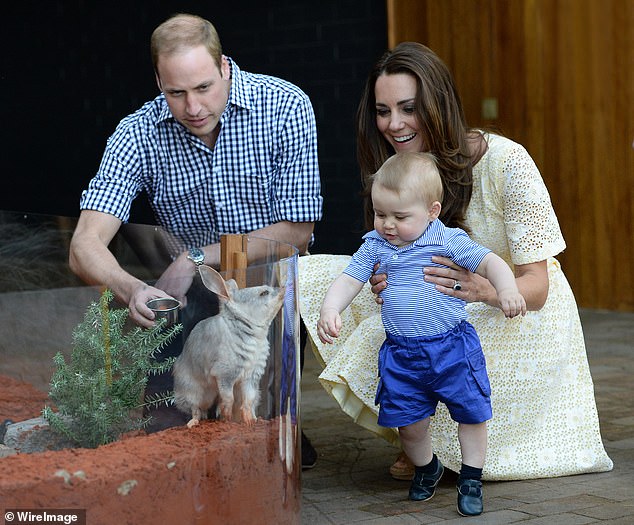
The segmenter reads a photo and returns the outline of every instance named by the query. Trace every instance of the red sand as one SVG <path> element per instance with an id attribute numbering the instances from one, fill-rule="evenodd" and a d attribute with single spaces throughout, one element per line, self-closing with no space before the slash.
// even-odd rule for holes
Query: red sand
<path id="1" fill-rule="evenodd" d="M 261 523 L 300 524 L 300 463 L 297 458 L 288 466 L 280 456 L 279 431 L 280 419 L 270 421 L 259 419 L 251 429 L 240 423 L 205 421 L 193 429 L 179 427 L 148 435 L 133 436 L 95 449 L 70 449 L 31 454 L 20 454 L 0 459 L 0 508 L 87 509 L 87 524 L 94 525 L 128 524 L 138 525 L 162 523 L 167 525 L 208 524 L 228 525 Z M 0 422 L 7 418 L 17 421 L 39 416 L 46 396 L 29 385 L 0 375 Z"/>

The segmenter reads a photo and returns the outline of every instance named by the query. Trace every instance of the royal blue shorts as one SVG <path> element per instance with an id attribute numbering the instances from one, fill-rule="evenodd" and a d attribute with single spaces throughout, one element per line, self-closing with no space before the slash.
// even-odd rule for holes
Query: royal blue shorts
<path id="1" fill-rule="evenodd" d="M 452 418 L 459 423 L 476 424 L 486 421 L 492 417 L 490 394 L 491 390 L 484 357 L 479 338 L 473 326 L 465 320 L 449 332 L 429 337 L 404 337 L 387 334 L 379 353 L 379 381 L 375 401 L 380 406 L 378 424 L 385 427 L 397 427 L 409 425 L 434 415 L 439 400 L 447 406 Z"/>

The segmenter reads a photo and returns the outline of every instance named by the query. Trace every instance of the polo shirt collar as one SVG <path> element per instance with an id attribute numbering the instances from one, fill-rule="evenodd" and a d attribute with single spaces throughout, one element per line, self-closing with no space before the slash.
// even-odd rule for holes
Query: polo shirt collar
<path id="1" fill-rule="evenodd" d="M 421 245 L 441 245 L 445 244 L 445 225 L 438 219 L 431 222 L 423 233 L 413 244 L 418 246 Z"/>
<path id="2" fill-rule="evenodd" d="M 406 248 L 414 246 L 435 245 L 443 245 L 445 242 L 445 225 L 438 219 L 431 222 L 421 236 Z M 399 247 L 392 245 L 382 238 L 376 230 L 372 230 L 363 236 L 363 239 L 373 239 L 382 241 L 387 245 L 396 249 Z"/>

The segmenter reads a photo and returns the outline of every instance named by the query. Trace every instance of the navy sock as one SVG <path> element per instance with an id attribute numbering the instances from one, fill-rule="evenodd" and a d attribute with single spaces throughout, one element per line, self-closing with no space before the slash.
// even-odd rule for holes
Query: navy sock
<path id="1" fill-rule="evenodd" d="M 434 454 L 431 461 L 427 465 L 421 466 L 415 466 L 416 473 L 431 474 L 437 471 L 438 465 L 438 457 Z"/>
<path id="2" fill-rule="evenodd" d="M 470 466 L 463 463 L 461 466 L 458 482 L 459 481 L 466 479 L 481 480 L 482 476 L 483 469 Z"/>

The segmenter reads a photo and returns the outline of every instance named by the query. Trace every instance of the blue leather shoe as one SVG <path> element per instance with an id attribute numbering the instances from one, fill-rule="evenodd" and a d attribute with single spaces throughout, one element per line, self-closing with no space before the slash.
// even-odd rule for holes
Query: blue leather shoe
<path id="1" fill-rule="evenodd" d="M 478 480 L 468 479 L 458 480 L 457 489 L 458 490 L 457 505 L 458 511 L 461 516 L 476 516 L 482 514 L 483 510 L 483 500 L 482 483 Z"/>
<path id="2" fill-rule="evenodd" d="M 409 491 L 409 499 L 416 501 L 423 501 L 431 499 L 433 497 L 436 488 L 444 472 L 444 468 L 439 459 L 436 471 L 432 474 L 415 473 Z"/>

